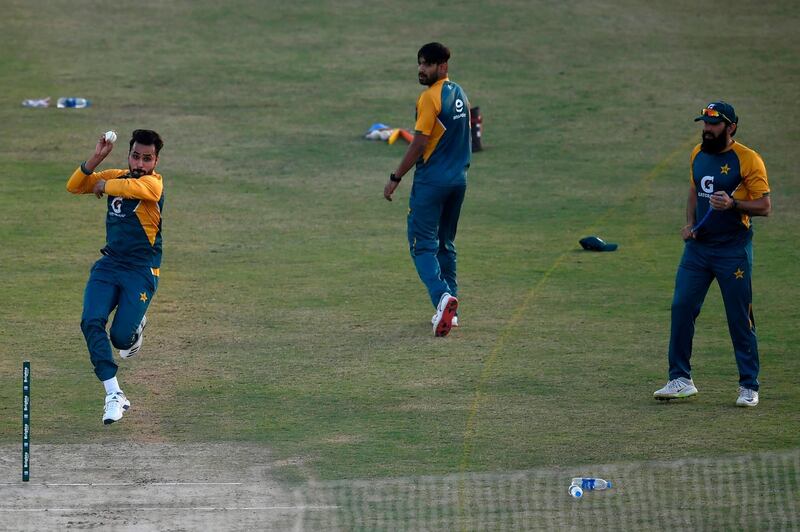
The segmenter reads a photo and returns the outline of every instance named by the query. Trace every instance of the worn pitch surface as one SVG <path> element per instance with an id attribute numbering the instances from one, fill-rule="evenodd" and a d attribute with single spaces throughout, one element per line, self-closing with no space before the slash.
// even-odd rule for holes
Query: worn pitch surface
<path id="1" fill-rule="evenodd" d="M 0 530 L 41 530 L 98 528 L 120 530 L 293 530 L 303 530 L 306 512 L 331 511 L 324 503 L 309 504 L 300 494 L 279 485 L 271 476 L 276 464 L 267 448 L 258 445 L 226 444 L 125 444 L 56 445 L 33 445 L 30 482 L 21 482 L 20 446 L 0 446 Z"/>

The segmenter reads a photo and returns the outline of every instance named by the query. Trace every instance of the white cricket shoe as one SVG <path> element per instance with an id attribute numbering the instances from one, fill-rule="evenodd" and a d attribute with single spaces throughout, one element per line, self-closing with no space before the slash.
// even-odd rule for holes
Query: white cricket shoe
<path id="1" fill-rule="evenodd" d="M 452 322 L 452 327 L 454 328 L 459 327 L 458 319 L 457 315 L 453 317 Z M 434 324 L 436 320 L 438 314 L 434 314 L 431 319 L 431 324 Z"/>
<path id="2" fill-rule="evenodd" d="M 130 402 L 122 392 L 114 392 L 116 393 L 107 394 L 105 398 L 103 421 L 105 425 L 111 424 L 122 419 L 123 415 L 130 407 Z"/>
<path id="3" fill-rule="evenodd" d="M 752 407 L 758 405 L 759 401 L 759 395 L 758 391 L 753 390 L 740 386 L 738 390 L 739 394 L 738 398 L 736 402 L 736 406 L 745 407 Z"/>
<path id="4" fill-rule="evenodd" d="M 444 292 L 437 307 L 437 312 L 433 324 L 433 332 L 436 337 L 443 337 L 448 335 L 453 325 L 452 323 L 457 311 L 458 305 L 458 299 Z"/>
<path id="5" fill-rule="evenodd" d="M 681 377 L 669 381 L 664 387 L 654 392 L 654 398 L 660 400 L 666 400 L 687 398 L 697 394 L 698 391 L 691 379 Z"/>
<path id="6" fill-rule="evenodd" d="M 138 335 L 136 342 L 129 348 L 127 349 L 120 349 L 119 354 L 121 358 L 126 359 L 132 357 L 137 354 L 141 347 L 143 342 L 143 331 L 147 323 L 147 319 L 144 315 L 135 333 Z"/>

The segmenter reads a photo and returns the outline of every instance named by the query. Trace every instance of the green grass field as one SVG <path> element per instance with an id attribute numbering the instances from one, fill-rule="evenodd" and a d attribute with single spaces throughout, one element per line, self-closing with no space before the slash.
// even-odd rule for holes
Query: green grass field
<path id="1" fill-rule="evenodd" d="M 537 467 L 709 457 L 797 448 L 800 431 L 798 270 L 800 182 L 792 154 L 800 143 L 798 10 L 793 2 L 713 4 L 678 2 L 445 2 L 433 9 L 428 2 L 167 2 L 111 3 L 10 0 L 0 23 L 0 212 L 2 295 L 0 302 L 0 444 L 18 441 L 20 361 L 32 360 L 35 441 L 53 443 L 242 441 L 264 444 L 291 464 L 281 474 L 288 479 L 341 479 L 523 470 Z M 732 102 L 741 118 L 738 140 L 763 154 L 773 190 L 773 217 L 756 220 L 754 297 L 762 364 L 760 406 L 735 409 L 737 374 L 719 292 L 712 286 L 695 336 L 694 377 L 702 395 L 687 404 L 657 404 L 651 393 L 664 384 L 671 298 L 687 192 L 689 151 L 700 135 L 692 119 L 704 104 L 720 97 Z M 121 424 L 101 425 L 103 390 L 93 375 L 79 327 L 84 283 L 103 243 L 105 202 L 67 194 L 64 182 L 92 152 L 98 134 L 113 127 L 125 139 L 137 127 L 157 129 L 165 139 L 159 170 L 165 178 L 164 264 L 141 356 L 121 365 L 119 379 L 135 406 Z M 450 72 L 484 113 L 484 151 L 474 156 L 459 232 L 462 326 L 444 340 L 431 337 L 431 307 L 408 255 L 404 219 L 411 179 L 404 180 L 393 203 L 382 200 L 383 185 L 406 146 L 361 140 L 373 121 L 412 128 L 418 46 L 439 39 L 453 49 Z M 24 109 L 22 99 L 82 95 L 94 103 L 85 110 Z M 579 252 L 577 239 L 595 233 L 621 245 L 615 254 Z M 123 141 L 103 167 L 124 166 Z"/>

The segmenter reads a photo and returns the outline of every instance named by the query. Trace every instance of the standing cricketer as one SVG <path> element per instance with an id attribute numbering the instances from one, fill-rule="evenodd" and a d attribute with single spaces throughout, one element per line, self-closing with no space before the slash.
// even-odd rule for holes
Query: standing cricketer
<path id="1" fill-rule="evenodd" d="M 385 186 L 384 197 L 390 201 L 403 176 L 415 165 L 414 179 L 410 196 L 407 223 L 410 252 L 419 276 L 426 287 L 436 312 L 432 319 L 434 336 L 445 337 L 453 326 L 457 326 L 458 290 L 456 271 L 456 251 L 454 242 L 461 208 L 465 196 L 467 171 L 471 160 L 470 106 L 466 95 L 461 87 L 448 79 L 449 48 L 440 43 L 434 42 L 425 45 L 417 52 L 419 83 L 428 87 L 419 97 L 416 106 L 415 135 L 405 155 Z"/>
<path id="2" fill-rule="evenodd" d="M 691 156 L 691 178 L 686 211 L 687 223 L 680 233 L 685 243 L 683 255 L 677 272 L 671 313 L 672 317 L 668 359 L 669 363 L 669 380 L 665 386 L 653 393 L 656 399 L 665 400 L 686 398 L 699 393 L 692 380 L 690 361 L 695 324 L 710 285 L 716 278 L 722 295 L 739 375 L 737 406 L 752 407 L 759 403 L 759 357 L 752 301 L 752 216 L 769 216 L 771 209 L 770 189 L 765 164 L 757 152 L 734 140 L 739 120 L 732 105 L 722 100 L 707 104 L 695 121 L 703 121 L 702 142 L 695 147 Z"/>
<path id="3" fill-rule="evenodd" d="M 111 344 L 118 349 L 120 357 L 129 358 L 136 354 L 142 346 L 144 329 L 147 322 L 145 313 L 157 289 L 162 252 L 161 215 L 164 201 L 162 176 L 155 172 L 163 142 L 158 133 L 152 130 L 138 129 L 133 132 L 129 143 L 128 169 L 110 169 L 95 173 L 96 168 L 112 151 L 114 145 L 103 136 L 98 140 L 94 154 L 74 171 L 67 184 L 67 190 L 74 194 L 94 194 L 99 198 L 107 194 L 106 245 L 101 251 L 102 256 L 93 266 L 85 289 L 81 325 L 95 373 L 102 382 L 106 393 L 104 407 L 103 424 L 110 424 L 120 420 L 130 406 L 130 402 L 122 391 L 116 377 L 118 367 L 113 358 Z M 116 312 L 108 335 L 105 328 L 110 314 L 116 307 Z"/>

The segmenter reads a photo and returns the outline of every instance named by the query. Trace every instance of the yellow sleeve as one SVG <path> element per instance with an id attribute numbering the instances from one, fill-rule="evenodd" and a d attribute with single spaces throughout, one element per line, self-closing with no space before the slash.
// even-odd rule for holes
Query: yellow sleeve
<path id="1" fill-rule="evenodd" d="M 415 130 L 425 135 L 430 136 L 436 123 L 438 116 L 441 111 L 441 92 L 439 92 L 439 98 L 436 98 L 433 91 L 429 89 L 423 92 L 420 96 L 417 103 L 417 114 L 415 126 Z"/>
<path id="2" fill-rule="evenodd" d="M 91 193 L 95 184 L 102 179 L 105 180 L 113 179 L 119 172 L 119 170 L 108 170 L 100 172 L 96 172 L 86 175 L 79 166 L 73 173 L 69 179 L 66 186 L 67 190 L 74 194 L 86 194 Z"/>
<path id="3" fill-rule="evenodd" d="M 697 144 L 693 150 L 690 157 L 690 174 L 689 176 L 691 185 L 694 186 L 693 171 L 693 164 L 696 157 L 701 149 L 701 144 Z"/>
<path id="4" fill-rule="evenodd" d="M 105 189 L 106 194 L 117 196 L 129 199 L 139 199 L 153 201 L 158 201 L 161 196 L 163 188 L 162 177 L 157 174 L 149 174 L 136 179 L 130 178 L 113 179 L 106 182 Z"/>
<path id="5" fill-rule="evenodd" d="M 754 150 L 748 150 L 739 154 L 740 158 L 740 165 L 742 178 L 744 182 L 744 187 L 747 191 L 747 197 L 736 199 L 742 199 L 749 200 L 758 199 L 770 193 L 770 189 L 765 164 L 759 155 Z"/>

